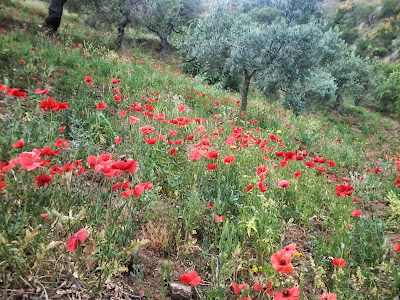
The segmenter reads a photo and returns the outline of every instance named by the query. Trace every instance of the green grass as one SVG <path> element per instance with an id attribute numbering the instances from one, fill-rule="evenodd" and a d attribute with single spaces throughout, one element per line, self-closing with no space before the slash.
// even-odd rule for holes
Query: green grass
<path id="1" fill-rule="evenodd" d="M 398 123 L 366 109 L 346 105 L 346 117 L 338 118 L 328 111 L 297 117 L 277 104 L 271 106 L 260 96 L 252 95 L 245 120 L 238 120 L 236 103 L 241 96 L 205 84 L 137 50 L 131 49 L 118 53 L 110 49 L 115 32 L 85 28 L 73 14 L 65 16 L 59 35 L 51 37 L 43 35 L 42 21 L 33 15 L 39 8 L 45 16 L 45 6 L 39 3 L 2 2 L 1 20 L 9 20 L 0 38 L 0 83 L 29 92 L 27 98 L 17 98 L 0 93 L 0 161 L 7 162 L 23 153 L 53 145 L 57 139 L 66 139 L 71 144 L 56 156 L 42 158 L 50 161 L 34 171 L 18 170 L 19 166 L 2 173 L 7 184 L 0 199 L 0 269 L 3 298 L 13 299 L 19 290 L 38 296 L 42 293 L 54 294 L 63 282 L 79 282 L 79 292 L 97 296 L 114 293 L 109 286 L 119 282 L 128 293 L 128 287 L 123 280 L 128 279 L 132 282 L 131 294 L 146 290 L 162 299 L 167 299 L 163 278 L 177 282 L 183 273 L 195 269 L 206 284 L 195 287 L 202 299 L 233 299 L 232 282 L 254 284 L 272 281 L 275 292 L 295 286 L 301 287 L 301 299 L 314 299 L 325 291 L 338 294 L 338 299 L 391 299 L 397 296 L 399 281 L 398 255 L 392 248 L 398 241 L 390 238 L 399 234 L 396 205 L 399 192 L 394 183 L 399 150 Z M 117 162 L 122 156 L 136 160 L 139 165 L 135 174 L 124 173 L 110 178 L 88 166 L 87 157 L 111 153 Z M 269 261 L 272 254 L 291 242 L 296 243 L 299 254 L 293 258 L 294 273 L 287 275 L 276 272 Z M 60 167 L 80 159 L 85 169 L 81 175 L 73 175 L 77 170 L 50 175 L 54 180 L 40 189 L 33 180 L 41 173 L 49 174 L 52 166 Z M 132 189 L 138 183 L 151 182 L 154 188 L 137 197 L 122 198 L 121 190 L 112 191 L 113 185 L 129 181 Z M 34 93 L 37 88 L 48 88 L 55 101 L 69 103 L 66 111 L 41 111 L 38 104 L 48 97 Z M 131 109 L 133 103 L 153 105 L 155 114 L 165 113 L 165 120 L 188 117 L 186 126 L 161 121 Z M 187 157 L 194 147 L 206 147 L 219 153 L 220 158 L 191 160 Z M 66 243 L 82 227 L 89 232 L 88 239 L 73 252 L 66 249 Z M 289 161 L 286 167 L 275 166 L 283 161 L 275 152 L 296 151 L 309 154 L 302 160 Z M 356 189 L 350 197 L 338 197 L 334 190 L 345 176 Z M 317 162 L 324 170 L 306 167 L 305 163 L 319 156 L 337 162 L 335 167 Z M 259 177 L 255 168 L 264 164 L 268 170 L 264 182 L 268 190 L 262 193 L 258 187 Z M 339 269 L 332 264 L 332 257 L 343 257 L 347 262 L 345 268 Z M 145 136 L 137 130 L 146 124 L 156 128 L 150 136 Z M 115 86 L 126 96 L 120 103 L 113 99 Z M 254 299 L 267 299 L 250 288 L 242 296 L 249 294 Z M 231 165 L 224 165 L 222 158 L 232 154 L 235 159 Z M 22 138 L 26 141 L 22 149 L 13 148 L 12 144 Z M 283 178 L 291 183 L 286 190 L 276 186 Z M 154 145 L 145 144 L 144 139 L 156 137 L 162 134 Z M 350 216 L 354 208 L 363 211 L 361 219 Z M 96 110 L 96 104 L 102 100 L 107 106 L 105 110 Z M 389 198 L 390 207 L 373 206 Z M 217 162 L 219 168 L 209 171 L 206 166 Z M 213 221 L 216 215 L 223 215 L 223 224 Z M 84 80 L 86 75 L 94 79 L 91 87 Z M 135 125 L 129 122 L 129 115 L 140 120 Z M 168 141 L 184 140 L 183 144 L 171 145 Z M 299 179 L 293 175 L 298 169 L 304 173 Z M 363 202 L 354 204 L 352 197 L 359 197 Z M 120 83 L 112 85 L 111 78 L 121 79 Z M 149 266 L 145 255 L 150 255 L 153 264 Z M 269 135 L 275 135 L 282 143 L 272 140 Z M 175 156 L 168 153 L 173 147 L 177 150 Z M 50 222 L 40 217 L 47 212 Z M 114 142 L 116 137 L 122 138 L 121 145 Z M 183 105 L 187 110 L 179 111 L 178 105 Z M 380 168 L 382 173 L 374 173 L 374 168 Z M 61 134 L 60 126 L 67 126 Z M 253 190 L 245 191 L 253 183 Z M 212 211 L 206 204 L 214 204 Z M 233 139 L 234 145 L 226 143 Z"/>

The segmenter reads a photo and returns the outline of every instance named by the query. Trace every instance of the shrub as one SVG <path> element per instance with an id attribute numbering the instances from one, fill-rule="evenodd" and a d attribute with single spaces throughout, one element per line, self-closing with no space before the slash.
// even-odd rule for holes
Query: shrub
<path id="1" fill-rule="evenodd" d="M 397 71 L 390 74 L 388 78 L 383 82 L 383 84 L 378 87 L 377 92 L 378 102 L 381 108 L 381 109 L 392 112 L 396 115 L 400 115 L 400 72 Z"/>
<path id="2" fill-rule="evenodd" d="M 384 18 L 394 16 L 400 13 L 400 3 L 396 0 L 383 0 L 382 5 L 381 11 L 379 15 L 379 18 Z"/>

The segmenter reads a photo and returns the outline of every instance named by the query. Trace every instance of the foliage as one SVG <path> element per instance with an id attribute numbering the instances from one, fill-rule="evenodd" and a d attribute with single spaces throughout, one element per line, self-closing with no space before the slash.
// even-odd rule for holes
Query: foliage
<path id="1" fill-rule="evenodd" d="M 377 89 L 377 97 L 380 107 L 384 110 L 392 112 L 395 116 L 400 114 L 400 72 L 396 71 L 389 75 L 386 79 Z"/>
<path id="2" fill-rule="evenodd" d="M 303 299 L 319 299 L 323 291 L 337 294 L 339 299 L 392 299 L 398 296 L 399 279 L 399 253 L 395 248 L 399 234 L 398 213 L 400 158 L 396 152 L 400 145 L 398 122 L 373 111 L 344 102 L 345 117 L 337 118 L 328 110 L 312 103 L 339 91 L 332 73 L 322 68 L 311 69 L 300 81 L 282 69 L 283 83 L 293 83 L 298 91 L 304 82 L 307 110 L 319 109 L 317 114 L 295 116 L 278 102 L 268 103 L 256 89 L 251 91 L 246 117 L 237 118 L 240 96 L 183 74 L 176 68 L 136 50 L 119 52 L 106 48 L 112 35 L 108 27 L 88 28 L 75 16 L 66 15 L 58 37 L 42 36 L 41 21 L 35 14 L 45 15 L 45 7 L 35 2 L 24 2 L 19 5 L 4 2 L 0 15 L 5 24 L 0 37 L 0 169 L 0 275 L 1 299 L 30 298 L 159 298 L 166 297 L 168 283 L 179 280 L 179 276 L 194 268 L 205 284 L 195 286 L 196 294 L 205 299 L 271 298 L 265 292 L 254 289 L 254 282 L 263 287 L 273 286 L 273 294 L 297 286 Z M 321 34 L 319 29 L 308 29 L 309 38 L 298 23 L 285 32 L 286 41 L 306 40 L 297 45 L 302 52 L 311 47 L 312 41 Z M 320 43 L 326 68 L 337 60 L 354 67 L 351 55 L 337 58 L 335 48 L 323 47 L 326 41 L 334 41 L 338 35 L 334 32 Z M 290 250 L 293 274 L 279 273 L 271 262 L 271 256 Z M 68 102 L 68 109 L 43 111 L 40 104 L 49 96 L 58 102 Z M 293 49 L 280 59 L 287 59 L 289 65 L 306 67 L 307 55 L 304 59 Z M 88 232 L 87 238 L 71 252 L 66 245 L 81 228 Z M 124 172 L 119 168 L 132 159 L 139 163 L 134 173 Z M 31 170 L 24 168 L 30 162 L 19 158 L 41 152 Z M 228 24 L 238 33 L 239 25 L 247 29 L 258 28 L 256 23 L 243 24 L 236 21 Z M 352 196 L 339 196 L 336 191 L 345 185 L 353 186 Z M 37 178 L 43 173 L 54 179 L 41 187 Z M 398 71 L 398 66 L 386 66 L 383 71 L 387 75 Z M 342 269 L 333 264 L 333 257 L 347 261 Z M 108 165 L 98 155 L 111 155 L 112 165 Z M 255 39 L 264 32 L 257 29 L 247 40 Z M 54 156 L 45 156 L 44 146 L 51 147 Z M 10 91 L 7 86 L 27 93 L 26 97 Z M 229 71 L 236 60 L 222 65 Z M 115 168 L 121 171 L 113 176 L 105 176 Z M 96 108 L 100 101 L 107 105 L 102 111 Z M 278 185 L 283 179 L 289 183 L 285 188 Z M 149 188 L 138 196 L 143 183 Z M 242 285 L 239 295 L 231 289 Z M 352 216 L 355 210 L 362 212 L 362 216 Z M 234 54 L 237 58 L 241 49 L 237 47 Z M 252 49 L 243 52 L 252 56 Z"/>
<path id="3" fill-rule="evenodd" d="M 331 30 L 324 32 L 322 23 L 312 22 L 308 24 L 291 24 L 283 19 L 277 20 L 270 24 L 259 24 L 244 16 L 239 19 L 236 15 L 229 14 L 226 7 L 220 6 L 188 30 L 184 47 L 188 60 L 194 60 L 209 73 L 219 73 L 229 71 L 237 73 L 242 72 L 244 79 L 244 84 L 242 90 L 242 103 L 241 110 L 245 112 L 247 105 L 247 94 L 250 81 L 254 75 L 261 89 L 271 92 L 270 86 L 275 86 L 273 93 L 280 89 L 296 93 L 294 86 L 300 87 L 313 70 L 317 70 L 321 66 L 322 62 L 331 60 L 335 52 L 340 49 L 343 45 L 338 36 L 337 31 Z M 203 43 L 198 43 L 199 39 Z"/>
<path id="4" fill-rule="evenodd" d="M 151 0 L 142 2 L 137 9 L 131 12 L 135 18 L 136 24 L 155 34 L 160 39 L 162 47 L 162 53 L 167 56 L 171 51 L 171 47 L 169 43 L 170 37 L 172 33 L 180 31 L 182 26 L 187 25 L 190 20 L 194 19 L 199 11 L 199 5 L 198 1 L 180 0 Z"/>
<path id="5" fill-rule="evenodd" d="M 395 16 L 400 13 L 400 5 L 398 1 L 394 0 L 382 0 L 382 7 L 379 16 L 379 18 L 385 18 Z"/>
<path id="6" fill-rule="evenodd" d="M 358 104 L 368 99 L 374 91 L 379 75 L 375 70 L 377 70 L 372 61 L 360 58 L 352 53 L 347 53 L 327 66 L 327 70 L 334 78 L 337 89 L 334 97 L 336 101 L 337 108 L 341 111 L 341 103 L 344 97 L 350 97 Z"/>
<path id="7" fill-rule="evenodd" d="M 349 6 L 343 6 L 339 7 L 333 20 L 333 24 L 338 25 L 342 25 L 348 29 L 352 29 L 357 26 L 364 22 L 370 22 L 370 14 L 374 11 L 376 7 L 372 5 L 362 2 L 358 3 L 354 3 Z"/>

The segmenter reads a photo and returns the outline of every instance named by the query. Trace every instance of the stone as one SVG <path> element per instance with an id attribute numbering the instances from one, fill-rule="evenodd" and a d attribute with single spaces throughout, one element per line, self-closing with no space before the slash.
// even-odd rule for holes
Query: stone
<path id="1" fill-rule="evenodd" d="M 192 287 L 190 286 L 185 285 L 177 283 L 170 283 L 170 285 L 171 299 L 176 300 L 183 300 L 192 299 Z"/>

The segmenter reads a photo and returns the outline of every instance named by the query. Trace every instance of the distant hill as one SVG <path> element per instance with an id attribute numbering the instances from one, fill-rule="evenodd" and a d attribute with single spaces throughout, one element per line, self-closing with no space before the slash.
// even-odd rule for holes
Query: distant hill
<path id="1" fill-rule="evenodd" d="M 327 15 L 332 25 L 338 25 L 342 32 L 342 36 L 352 47 L 352 49 L 362 56 L 374 56 L 386 62 L 399 62 L 400 37 L 400 1 L 396 0 L 350 0 L 346 1 L 330 0 L 326 0 L 322 5 L 323 10 Z"/>

